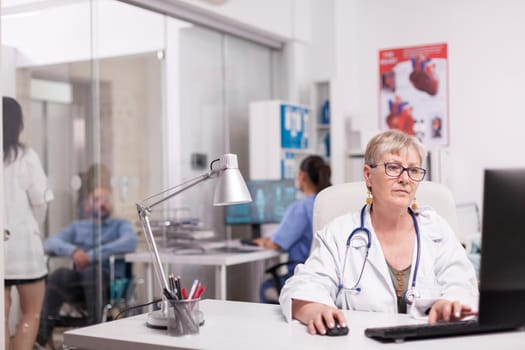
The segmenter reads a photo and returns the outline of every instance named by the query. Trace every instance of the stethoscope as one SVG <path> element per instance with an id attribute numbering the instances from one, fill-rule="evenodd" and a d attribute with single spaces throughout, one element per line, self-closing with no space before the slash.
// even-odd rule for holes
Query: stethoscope
<path id="1" fill-rule="evenodd" d="M 343 267 L 340 278 L 339 277 L 338 294 L 342 289 L 346 289 L 355 293 L 361 293 L 361 288 L 359 286 L 364 270 L 368 257 L 372 241 L 371 240 L 371 235 L 370 230 L 365 227 L 364 220 L 367 205 L 364 205 L 360 214 L 360 226 L 354 229 L 350 234 L 346 242 L 346 249 L 344 258 Z M 360 270 L 359 276 L 353 287 L 349 288 L 345 288 L 342 283 L 349 249 L 353 238 L 357 238 L 361 235 L 366 235 L 366 240 L 367 240 L 363 263 Z M 416 252 L 416 258 L 411 285 L 405 293 L 403 298 L 407 304 L 411 305 L 419 295 L 416 289 L 416 281 L 420 258 L 420 237 L 419 228 L 415 214 L 411 208 L 407 209 L 412 218 L 416 234 L 417 247 Z M 365 239 L 362 236 L 361 239 Z"/>

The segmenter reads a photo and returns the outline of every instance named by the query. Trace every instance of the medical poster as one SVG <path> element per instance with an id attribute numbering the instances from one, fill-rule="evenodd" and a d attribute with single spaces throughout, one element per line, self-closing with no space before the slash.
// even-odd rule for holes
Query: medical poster
<path id="1" fill-rule="evenodd" d="M 417 136 L 429 150 L 448 145 L 449 122 L 448 117 L 448 72 L 447 43 L 381 50 L 379 54 L 380 89 L 380 119 L 379 126 L 381 130 L 392 129 L 400 129 L 408 134 Z"/>

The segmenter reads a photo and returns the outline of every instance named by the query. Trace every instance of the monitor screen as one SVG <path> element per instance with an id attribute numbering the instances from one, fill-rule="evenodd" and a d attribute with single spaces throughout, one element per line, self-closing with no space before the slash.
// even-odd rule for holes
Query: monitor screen
<path id="1" fill-rule="evenodd" d="M 483 276 L 488 280 L 483 281 L 483 286 L 497 289 L 506 288 L 520 288 L 525 290 L 525 255 L 522 251 L 525 247 L 525 231 L 523 222 L 525 203 L 525 169 L 491 169 L 485 170 L 482 230 L 482 244 L 481 269 L 486 271 Z M 496 246 L 499 248 L 484 250 L 484 246 Z M 504 283 L 501 277 L 503 273 L 509 277 Z M 492 272 L 490 277 L 486 272 Z"/>
<path id="2" fill-rule="evenodd" d="M 499 322 L 503 324 L 509 323 L 522 325 L 525 321 L 524 305 L 525 291 L 525 256 L 523 252 L 525 245 L 525 230 L 523 222 L 525 203 L 525 169 L 485 169 L 483 207 L 480 286 L 481 294 L 479 309 L 479 322 Z"/>
<path id="3" fill-rule="evenodd" d="M 253 200 L 251 203 L 242 204 L 227 206 L 225 212 L 225 223 L 228 225 L 243 224 L 253 224 L 276 223 L 280 222 L 286 209 L 297 197 L 297 191 L 294 180 L 248 180 L 247 185 Z"/>

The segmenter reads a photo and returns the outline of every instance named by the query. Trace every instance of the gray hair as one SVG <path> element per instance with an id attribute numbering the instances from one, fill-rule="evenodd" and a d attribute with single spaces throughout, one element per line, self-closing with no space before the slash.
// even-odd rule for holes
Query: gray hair
<path id="1" fill-rule="evenodd" d="M 415 137 L 402 132 L 398 130 L 392 129 L 376 135 L 368 142 L 365 154 L 365 164 L 372 165 L 377 164 L 383 155 L 387 153 L 395 154 L 399 154 L 402 149 L 413 148 L 418 154 L 420 159 L 420 166 L 426 157 L 427 151 L 420 141 Z"/>

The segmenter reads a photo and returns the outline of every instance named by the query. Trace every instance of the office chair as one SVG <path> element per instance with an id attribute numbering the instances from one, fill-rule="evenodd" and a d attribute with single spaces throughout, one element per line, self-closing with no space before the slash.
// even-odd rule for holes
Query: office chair
<path id="1" fill-rule="evenodd" d="M 479 279 L 480 263 L 480 256 L 479 251 L 475 251 L 475 247 L 479 249 L 480 232 L 473 232 L 464 225 L 460 225 L 458 214 L 462 214 L 465 210 L 469 211 L 470 221 L 474 223 L 469 226 L 479 227 L 479 212 L 476 205 L 471 203 L 464 205 L 456 205 L 455 201 L 451 192 L 445 185 L 439 183 L 427 181 L 423 181 L 419 185 L 416 195 L 417 202 L 420 207 L 425 206 L 430 206 L 441 216 L 445 219 L 466 251 L 469 259 L 472 263 Z M 321 229 L 336 217 L 346 213 L 359 211 L 365 203 L 367 191 L 364 181 L 334 185 L 327 188 L 318 194 L 314 203 L 313 220 L 313 233 Z M 478 242 L 477 247 L 475 242 Z"/>
<path id="2" fill-rule="evenodd" d="M 278 304 L 278 298 L 284 284 L 282 278 L 298 264 L 302 262 L 290 260 L 289 261 L 278 263 L 266 269 L 264 273 L 271 274 L 274 285 L 275 291 L 271 291 L 267 290 L 265 297 L 263 301 L 270 304 Z"/>
<path id="3" fill-rule="evenodd" d="M 464 245 L 467 252 L 470 253 L 479 252 L 481 235 L 481 226 L 480 211 L 477 203 L 471 202 L 465 202 L 456 204 L 458 216 L 459 228 L 462 235 L 462 242 Z"/>
<path id="4" fill-rule="evenodd" d="M 333 185 L 325 189 L 318 194 L 314 203 L 313 220 L 313 231 L 316 232 L 321 229 L 336 217 L 347 213 L 359 211 L 365 203 L 367 193 L 367 189 L 364 181 Z M 455 202 L 451 191 L 444 185 L 439 183 L 427 181 L 423 181 L 419 185 L 416 195 L 417 204 L 421 207 L 426 205 L 430 206 L 446 220 L 461 241 L 461 234 L 460 234 Z"/>

